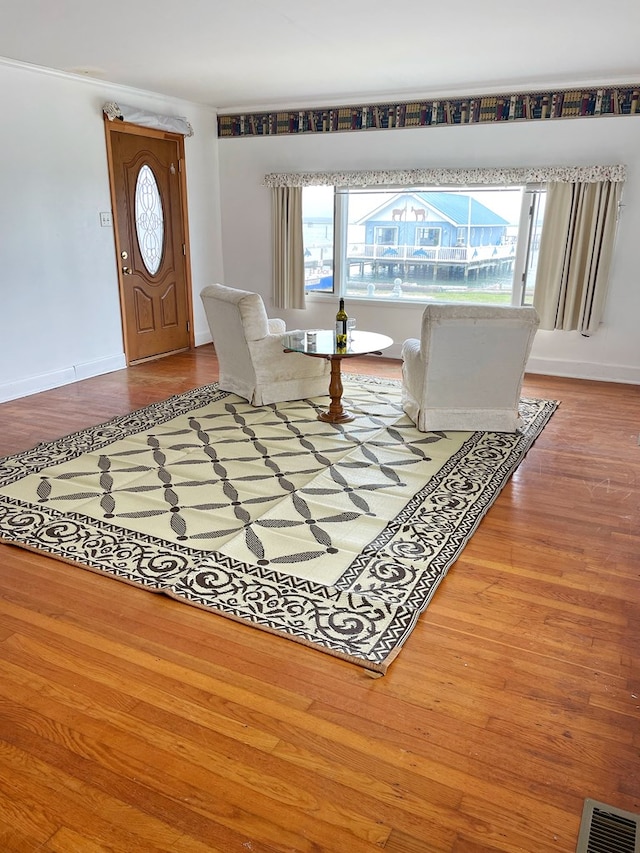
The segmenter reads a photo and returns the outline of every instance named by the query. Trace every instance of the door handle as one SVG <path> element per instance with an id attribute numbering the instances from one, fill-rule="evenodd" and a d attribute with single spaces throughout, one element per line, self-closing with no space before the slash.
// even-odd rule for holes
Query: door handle
<path id="1" fill-rule="evenodd" d="M 129 268 L 125 266 L 123 267 L 122 268 L 122 273 L 125 275 L 132 275 L 132 270 Z"/>

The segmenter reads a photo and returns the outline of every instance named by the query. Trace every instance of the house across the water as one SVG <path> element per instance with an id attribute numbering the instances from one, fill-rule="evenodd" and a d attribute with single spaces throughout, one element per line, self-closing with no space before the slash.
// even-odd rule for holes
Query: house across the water
<path id="1" fill-rule="evenodd" d="M 345 265 L 348 289 L 363 292 L 375 283 L 380 287 L 400 279 L 405 283 L 412 280 L 419 293 L 492 286 L 497 282 L 505 282 L 511 278 L 516 255 L 516 226 L 471 195 L 460 193 L 431 191 L 384 194 L 384 200 L 359 218 L 349 221 L 346 242 Z M 303 224 L 305 251 L 306 290 L 332 291 L 333 287 L 333 216 L 306 218 Z"/>
<path id="2" fill-rule="evenodd" d="M 349 243 L 349 277 L 371 275 L 375 277 L 397 275 L 425 278 L 465 278 L 490 273 L 502 274 L 512 270 L 515 257 L 515 243 L 511 241 L 508 221 L 470 195 L 432 191 L 426 192 L 400 192 L 360 219 L 357 224 L 364 228 L 364 243 Z"/>

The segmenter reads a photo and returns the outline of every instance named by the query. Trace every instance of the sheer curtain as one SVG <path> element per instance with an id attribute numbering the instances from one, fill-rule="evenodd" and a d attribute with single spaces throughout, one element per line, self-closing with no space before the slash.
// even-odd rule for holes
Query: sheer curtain
<path id="1" fill-rule="evenodd" d="M 274 305 L 279 308 L 305 308 L 304 255 L 302 217 L 302 186 L 277 186 L 272 188 L 273 254 L 273 293 Z"/>
<path id="2" fill-rule="evenodd" d="M 622 183 L 605 180 L 591 183 L 552 183 L 548 185 L 544 223 L 541 238 L 534 301 L 541 320 L 540 329 L 578 330 L 586 336 L 595 332 L 602 318 L 607 290 Z"/>

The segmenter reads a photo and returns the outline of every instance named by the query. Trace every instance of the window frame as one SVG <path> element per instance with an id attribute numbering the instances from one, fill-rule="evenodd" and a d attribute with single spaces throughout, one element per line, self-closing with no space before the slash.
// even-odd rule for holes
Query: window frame
<path id="1" fill-rule="evenodd" d="M 414 246 L 416 248 L 436 248 L 442 245 L 442 228 L 437 226 L 429 226 L 425 225 L 419 226 L 416 225 L 415 233 Z M 422 242 L 418 240 L 418 233 L 425 232 L 434 232 L 437 238 L 435 242 Z"/>
<path id="2" fill-rule="evenodd" d="M 381 226 L 374 226 L 373 243 L 376 246 L 394 247 L 398 245 L 399 230 L 398 226 Z M 379 233 L 383 231 L 393 233 L 393 240 L 389 242 L 379 239 Z"/>
<path id="3" fill-rule="evenodd" d="M 469 193 L 486 191 L 519 190 L 522 194 L 510 298 L 509 305 L 531 304 L 535 287 L 530 287 L 529 279 L 536 271 L 531 269 L 531 242 L 535 226 L 540 197 L 547 190 L 544 184 L 493 185 L 489 184 L 454 184 L 456 185 L 418 186 L 403 185 L 399 186 L 377 185 L 370 190 L 377 193 L 420 192 L 424 193 L 448 191 L 454 193 Z M 351 301 L 360 300 L 369 304 L 425 304 L 432 301 L 427 294 L 422 298 L 406 298 L 389 295 L 372 297 L 364 294 L 355 295 L 346 292 L 345 264 L 347 256 L 346 249 L 349 223 L 347 214 L 349 193 L 363 191 L 362 186 L 339 186 L 333 185 L 333 216 L 334 220 L 333 235 L 333 278 L 331 290 L 309 290 L 305 283 L 306 297 L 322 300 L 344 297 Z M 399 226 L 390 224 L 386 226 L 374 226 L 374 234 L 380 228 L 395 230 L 396 243 L 377 243 L 374 238 L 374 244 L 390 248 L 398 248 Z M 442 232 L 437 245 L 425 247 L 416 243 L 413 249 L 442 247 Z M 459 245 L 460 231 L 467 231 L 467 226 L 458 226 L 455 245 Z M 418 227 L 439 230 L 438 226 L 424 225 Z M 530 289 L 531 300 L 524 301 Z M 467 302 L 473 302 L 473 293 Z"/>

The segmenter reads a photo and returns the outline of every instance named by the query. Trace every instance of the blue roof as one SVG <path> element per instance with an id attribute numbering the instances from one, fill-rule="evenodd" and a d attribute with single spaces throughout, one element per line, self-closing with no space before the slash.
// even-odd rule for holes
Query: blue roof
<path id="1" fill-rule="evenodd" d="M 471 211 L 471 218 L 470 225 L 475 226 L 493 226 L 504 227 L 510 225 L 508 221 L 480 202 L 466 194 L 436 191 L 418 192 L 400 193 L 382 204 L 359 220 L 358 225 L 372 220 L 379 221 L 381 211 L 386 209 L 390 206 L 408 209 L 411 204 L 417 202 L 424 204 L 442 215 L 443 219 L 447 220 L 457 227 L 469 224 L 469 202 Z"/>
<path id="2" fill-rule="evenodd" d="M 414 194 L 422 199 L 424 203 L 443 213 L 445 217 L 457 225 L 464 225 L 468 224 L 469 202 L 471 200 L 471 225 L 484 226 L 494 225 L 499 226 L 505 226 L 510 223 L 505 219 L 475 199 L 468 196 L 456 193 L 438 192 L 419 192 Z"/>

